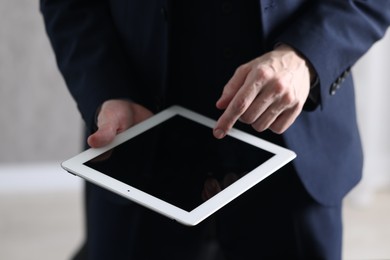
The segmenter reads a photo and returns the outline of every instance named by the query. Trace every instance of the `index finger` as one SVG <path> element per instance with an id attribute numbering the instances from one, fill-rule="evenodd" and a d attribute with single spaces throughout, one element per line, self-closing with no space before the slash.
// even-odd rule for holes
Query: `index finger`
<path id="1" fill-rule="evenodd" d="M 244 84 L 237 93 L 229 104 L 224 112 L 220 117 L 217 122 L 213 132 L 215 137 L 219 139 L 223 138 L 236 122 L 245 112 L 251 104 L 256 97 L 260 89 L 259 82 L 253 82 L 248 84 Z"/>

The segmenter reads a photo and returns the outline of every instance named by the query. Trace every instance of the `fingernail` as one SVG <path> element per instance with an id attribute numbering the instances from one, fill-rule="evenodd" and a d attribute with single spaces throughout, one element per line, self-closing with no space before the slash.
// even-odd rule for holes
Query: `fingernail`
<path id="1" fill-rule="evenodd" d="M 215 129 L 214 134 L 216 138 L 220 139 L 224 137 L 225 136 L 225 132 L 223 130 L 219 129 Z"/>

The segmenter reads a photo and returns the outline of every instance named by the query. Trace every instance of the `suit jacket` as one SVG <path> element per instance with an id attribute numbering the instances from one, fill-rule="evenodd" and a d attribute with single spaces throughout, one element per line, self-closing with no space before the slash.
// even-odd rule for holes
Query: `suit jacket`
<path id="1" fill-rule="evenodd" d="M 361 144 L 356 120 L 353 81 L 349 72 L 351 67 L 375 42 L 383 36 L 390 22 L 390 1 L 336 0 L 309 1 L 301 0 L 281 1 L 275 0 L 259 0 L 258 5 L 259 21 L 255 21 L 259 27 L 259 43 L 264 51 L 271 50 L 275 44 L 282 42 L 292 46 L 311 63 L 318 76 L 320 95 L 317 108 L 303 111 L 294 123 L 282 136 L 286 145 L 297 153 L 294 165 L 303 183 L 308 191 L 318 202 L 328 205 L 339 203 L 343 197 L 361 178 L 363 160 Z M 88 127 L 93 130 L 96 110 L 106 100 L 114 98 L 131 99 L 156 112 L 168 105 L 166 97 L 170 58 L 173 7 L 171 0 L 41 0 L 41 10 L 43 14 L 47 31 L 56 55 L 58 65 Z M 234 1 L 216 2 L 205 2 L 205 8 L 220 8 L 222 13 L 232 12 Z M 237 25 L 232 23 L 225 26 L 221 24 L 221 30 L 229 30 Z"/>

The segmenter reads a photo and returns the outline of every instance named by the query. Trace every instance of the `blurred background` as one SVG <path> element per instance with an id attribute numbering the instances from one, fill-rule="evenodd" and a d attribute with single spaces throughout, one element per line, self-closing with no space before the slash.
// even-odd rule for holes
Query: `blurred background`
<path id="1" fill-rule="evenodd" d="M 0 259 L 40 259 L 69 259 L 83 240 L 84 234 L 82 199 L 82 183 L 80 179 L 63 171 L 59 163 L 81 151 L 82 130 L 83 126 L 75 105 L 66 88 L 64 82 L 57 69 L 54 56 L 43 27 L 43 22 L 38 9 L 38 1 L 24 0 L 0 0 Z M 357 87 L 358 115 L 366 158 L 363 181 L 346 197 L 344 211 L 344 259 L 390 259 L 390 140 L 388 136 L 390 125 L 390 33 L 384 39 L 376 44 L 353 68 Z"/>

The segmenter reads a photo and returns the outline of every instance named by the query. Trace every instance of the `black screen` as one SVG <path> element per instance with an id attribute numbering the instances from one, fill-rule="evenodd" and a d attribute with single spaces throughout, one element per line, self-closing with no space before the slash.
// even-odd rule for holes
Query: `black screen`
<path id="1" fill-rule="evenodd" d="M 191 211 L 203 202 L 273 156 L 274 154 L 229 136 L 219 140 L 212 135 L 212 129 L 181 116 L 177 115 L 125 142 L 104 154 L 85 163 L 85 165 L 172 204 L 187 211 Z"/>

